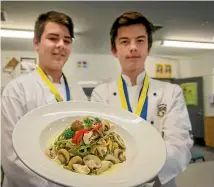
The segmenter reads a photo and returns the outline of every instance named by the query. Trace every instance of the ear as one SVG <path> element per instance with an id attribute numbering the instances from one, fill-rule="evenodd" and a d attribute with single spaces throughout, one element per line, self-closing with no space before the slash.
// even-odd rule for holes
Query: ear
<path id="1" fill-rule="evenodd" d="M 115 55 L 116 59 L 118 57 L 116 48 L 112 48 L 111 51 L 114 57 Z"/>
<path id="2" fill-rule="evenodd" d="M 151 48 L 149 49 L 148 47 L 148 56 L 150 54 Z"/>
<path id="3" fill-rule="evenodd" d="M 37 51 L 39 50 L 39 44 L 40 42 L 35 36 L 33 40 L 34 49 Z"/>

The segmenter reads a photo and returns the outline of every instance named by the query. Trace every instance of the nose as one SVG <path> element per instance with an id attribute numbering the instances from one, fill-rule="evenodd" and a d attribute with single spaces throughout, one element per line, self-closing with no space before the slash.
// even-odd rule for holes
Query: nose
<path id="1" fill-rule="evenodd" d="M 58 43 L 57 43 L 56 47 L 59 48 L 63 49 L 65 46 L 64 40 L 63 39 L 59 39 Z"/>
<path id="2" fill-rule="evenodd" d="M 137 46 L 135 41 L 131 41 L 130 44 L 130 51 L 137 51 Z"/>

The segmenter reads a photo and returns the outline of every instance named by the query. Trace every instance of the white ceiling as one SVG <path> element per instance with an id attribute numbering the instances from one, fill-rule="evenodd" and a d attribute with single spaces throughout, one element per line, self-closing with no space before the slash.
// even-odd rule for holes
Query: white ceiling
<path id="1" fill-rule="evenodd" d="M 7 21 L 1 23 L 1 28 L 9 28 L 33 30 L 34 23 L 38 15 L 44 12 L 52 10 L 61 11 L 71 16 L 75 25 L 76 38 L 74 44 L 73 51 L 79 53 L 98 53 L 102 54 L 106 53 L 110 53 L 110 45 L 109 30 L 115 18 L 125 11 L 132 10 L 139 11 L 145 15 L 156 25 L 164 26 L 154 34 L 154 44 L 152 50 L 152 55 L 189 56 L 205 52 L 208 50 L 183 49 L 173 48 L 165 48 L 160 46 L 160 40 L 167 39 L 206 42 L 214 42 L 214 18 L 213 14 L 214 6 L 214 2 L 177 2 L 173 1 L 169 2 L 152 1 L 148 2 L 142 1 L 137 1 L 133 2 L 129 1 L 121 1 L 117 2 L 109 1 L 102 2 L 102 1 L 87 2 L 77 1 L 79 2 L 71 1 L 62 2 L 56 1 L 52 2 L 48 1 L 44 2 L 40 1 L 35 2 L 31 1 L 26 2 L 5 2 L 7 1 L 1 3 L 1 8 L 7 12 Z M 2 50 L 33 50 L 32 41 L 28 39 L 15 39 L 1 38 Z"/>

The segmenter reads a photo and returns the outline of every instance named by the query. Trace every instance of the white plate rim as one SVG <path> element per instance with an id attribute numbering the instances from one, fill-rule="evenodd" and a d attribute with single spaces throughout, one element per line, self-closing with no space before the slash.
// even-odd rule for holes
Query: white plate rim
<path id="1" fill-rule="evenodd" d="M 31 168 L 27 162 L 26 164 L 26 161 L 22 159 L 18 151 L 17 150 L 15 139 L 16 130 L 17 130 L 19 123 L 20 125 L 22 121 L 22 117 L 21 119 L 17 124 L 13 132 L 13 137 L 12 137 L 14 148 L 16 153 L 19 157 L 19 158 L 24 164 L 27 167 L 31 170 L 36 173 L 40 176 L 48 180 L 51 180 L 48 177 L 43 175 L 39 172 Z M 66 103 L 77 103 L 75 104 L 81 103 L 85 103 L 87 105 L 89 103 L 93 103 L 98 106 L 98 105 L 100 106 L 109 108 L 113 109 L 116 107 L 112 106 L 103 104 L 102 103 L 92 102 L 84 101 L 86 102 L 78 101 L 71 101 Z M 53 106 L 59 105 L 61 103 L 53 103 L 55 104 L 50 104 L 42 106 L 33 110 L 26 114 L 23 118 L 26 118 L 26 116 L 30 116 L 32 114 L 36 111 L 41 110 L 48 107 Z M 165 157 L 162 165 L 159 169 L 158 174 L 162 169 L 163 168 L 165 161 L 166 163 L 166 146 L 165 148 Z M 122 113 L 127 113 L 127 115 L 130 115 L 130 114 L 131 113 L 125 110 L 121 109 L 120 110 L 124 112 Z M 136 119 L 141 120 L 143 120 L 142 119 L 134 114 L 131 114 L 133 117 L 134 115 Z M 56 181 L 55 179 L 54 183 L 56 183 L 61 185 L 63 184 Z M 63 185 L 68 186 L 72 186 L 69 184 L 64 184 Z M 151 176 L 151 178 L 149 180 L 155 177 L 156 176 Z M 120 186 L 119 184 L 116 186 Z M 141 183 L 137 184 L 140 185 Z M 162 143 L 164 142 L 163 140 Z M 62 103 L 61 105 L 63 105 Z M 153 126 L 152 128 L 154 128 Z"/>

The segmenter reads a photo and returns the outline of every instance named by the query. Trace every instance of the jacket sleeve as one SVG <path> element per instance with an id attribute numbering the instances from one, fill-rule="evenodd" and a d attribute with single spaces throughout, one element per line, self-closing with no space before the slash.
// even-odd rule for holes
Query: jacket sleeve
<path id="1" fill-rule="evenodd" d="M 191 154 L 190 150 L 193 144 L 193 141 L 190 134 L 191 130 L 191 125 L 187 109 L 181 88 L 177 85 L 175 85 L 173 90 L 171 96 L 167 95 L 168 104 L 167 108 L 167 114 L 163 117 L 162 126 L 162 130 L 167 149 L 167 160 L 163 168 L 159 174 L 159 178 L 161 182 L 161 184 L 165 184 L 177 176 L 180 172 L 184 171 L 189 162 L 191 158 Z"/>
<path id="2" fill-rule="evenodd" d="M 23 164 L 19 159 L 16 154 L 12 144 L 12 135 L 15 125 L 22 116 L 24 116 L 25 112 L 25 106 L 21 103 L 20 99 L 16 98 L 17 97 L 2 96 L 2 114 L 1 118 L 2 130 L 2 161 L 3 169 L 5 173 L 5 175 L 10 183 L 13 183 L 14 186 L 21 187 L 51 187 L 55 186 L 55 184 L 51 185 L 52 184 L 34 173 Z"/>

